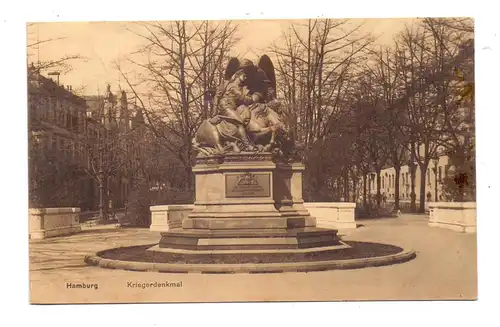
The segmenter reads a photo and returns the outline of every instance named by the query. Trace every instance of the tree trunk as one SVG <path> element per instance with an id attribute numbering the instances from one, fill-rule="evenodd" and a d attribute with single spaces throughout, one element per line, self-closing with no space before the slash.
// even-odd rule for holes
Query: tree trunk
<path id="1" fill-rule="evenodd" d="M 99 185 L 99 214 L 100 220 L 107 221 L 108 219 L 108 215 L 107 194 L 107 188 L 105 184 L 104 174 L 101 172 L 100 174 L 102 178 L 100 178 Z"/>
<path id="2" fill-rule="evenodd" d="M 393 168 L 395 168 L 395 192 L 394 196 L 395 204 L 395 209 L 398 210 L 400 209 L 399 205 L 400 199 L 400 176 L 401 166 L 397 165 Z"/>
<path id="3" fill-rule="evenodd" d="M 425 192 L 426 172 L 426 168 L 421 166 L 420 167 L 421 172 L 420 177 L 420 181 L 419 208 L 418 212 L 421 213 L 425 213 L 426 194 Z"/>
<path id="4" fill-rule="evenodd" d="M 376 198 L 377 206 L 380 210 L 381 204 L 381 181 L 380 170 L 377 169 L 376 171 L 377 185 L 377 189 Z"/>
<path id="5" fill-rule="evenodd" d="M 415 186 L 416 174 L 416 165 L 413 159 L 414 147 L 413 145 L 412 147 L 412 159 L 409 164 L 411 184 L 411 191 L 410 196 L 411 200 L 410 207 L 410 212 L 415 213 L 416 211 L 416 195 L 415 191 L 416 185 Z"/>
<path id="6" fill-rule="evenodd" d="M 457 189 L 457 197 L 455 200 L 458 202 L 463 202 L 465 197 L 465 180 L 466 174 L 465 169 L 465 149 L 459 149 L 457 153 L 452 161 L 455 167 L 454 177 L 454 181 L 456 185 Z"/>
<path id="7" fill-rule="evenodd" d="M 356 179 L 354 175 L 354 173 L 352 177 L 353 183 L 353 187 L 352 189 L 353 193 L 352 200 L 353 198 L 353 203 L 356 203 L 357 202 L 357 198 L 356 194 L 357 190 L 356 188 L 357 186 Z"/>
<path id="8" fill-rule="evenodd" d="M 363 207 L 366 208 L 367 204 L 367 178 L 366 174 L 363 174 Z"/>
<path id="9" fill-rule="evenodd" d="M 349 196 L 349 173 L 347 169 L 346 168 L 344 175 L 344 195 L 343 197 L 345 202 L 348 202 Z"/>

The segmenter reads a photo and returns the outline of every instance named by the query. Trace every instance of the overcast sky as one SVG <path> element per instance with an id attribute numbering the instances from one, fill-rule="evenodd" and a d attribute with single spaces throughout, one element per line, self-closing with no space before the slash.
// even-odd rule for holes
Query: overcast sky
<path id="1" fill-rule="evenodd" d="M 34 50 L 31 60 L 39 57 L 41 61 L 57 59 L 66 54 L 79 54 L 87 58 L 87 61 L 74 62 L 72 71 L 59 77 L 62 84 L 71 85 L 76 89 L 85 86 L 84 92 L 86 95 L 97 94 L 98 90 L 102 93 L 108 83 L 116 90 L 119 79 L 119 74 L 113 66 L 113 61 L 119 61 L 122 56 L 130 54 L 140 46 L 140 39 L 125 29 L 128 23 L 112 22 L 72 22 L 70 23 L 48 23 L 36 24 L 28 28 L 28 43 L 36 42 L 37 38 L 43 40 L 64 37 L 64 39 L 46 43 L 40 46 L 39 51 Z M 249 53 L 258 53 L 269 46 L 280 37 L 283 30 L 288 28 L 292 21 L 288 20 L 250 20 L 248 21 L 238 21 L 240 42 L 233 51 L 234 55 Z M 402 29 L 405 23 L 410 23 L 412 19 L 397 18 L 393 19 L 357 19 L 352 21 L 353 24 L 363 23 L 363 32 L 369 32 L 378 37 L 377 42 L 383 44 L 390 44 L 394 35 Z"/>

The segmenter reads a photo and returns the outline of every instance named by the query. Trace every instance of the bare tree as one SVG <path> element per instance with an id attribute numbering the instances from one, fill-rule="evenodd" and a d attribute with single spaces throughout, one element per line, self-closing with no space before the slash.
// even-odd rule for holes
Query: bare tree
<path id="1" fill-rule="evenodd" d="M 405 112 L 400 100 L 402 96 L 402 82 L 399 64 L 400 64 L 396 57 L 398 50 L 397 42 L 394 48 L 388 47 L 381 47 L 373 51 L 370 64 L 365 65 L 367 73 L 374 77 L 372 80 L 376 85 L 380 95 L 379 104 L 382 108 L 380 115 L 383 119 L 380 122 L 383 128 L 383 132 L 379 135 L 383 137 L 387 151 L 388 161 L 395 169 L 394 183 L 395 191 L 394 196 L 395 208 L 399 210 L 400 190 L 400 173 L 407 153 L 407 149 L 406 145 L 408 141 L 404 127 L 404 118 Z"/>
<path id="2" fill-rule="evenodd" d="M 79 164 L 75 169 L 82 171 L 94 180 L 99 188 L 99 202 L 100 218 L 107 221 L 109 217 L 109 206 L 108 202 L 112 193 L 116 191 L 114 186 L 120 183 L 123 178 L 129 178 L 129 169 L 131 169 L 131 162 L 135 159 L 132 155 L 131 146 L 140 146 L 140 144 L 132 144 L 133 132 L 120 130 L 119 121 L 117 115 L 118 107 L 125 104 L 119 104 L 116 102 L 113 94 L 108 93 L 106 97 L 101 97 L 97 99 L 98 103 L 91 117 L 87 117 L 83 123 L 83 132 L 80 136 L 79 141 L 83 157 Z M 127 120 L 124 124 L 130 124 Z"/>
<path id="3" fill-rule="evenodd" d="M 328 127 L 331 121 L 337 118 L 345 108 L 347 91 L 354 64 L 363 58 L 364 50 L 374 40 L 367 35 L 358 33 L 362 25 L 353 26 L 348 20 L 321 19 L 323 20 L 308 20 L 306 25 L 293 24 L 288 31 L 283 32 L 282 41 L 284 41 L 284 46 L 273 45 L 270 50 L 277 60 L 277 76 L 280 81 L 280 92 L 283 96 L 288 108 L 295 111 L 295 117 L 301 117 L 297 123 L 301 138 L 306 147 L 323 138 L 328 132 Z"/>
<path id="4" fill-rule="evenodd" d="M 144 46 L 135 53 L 127 57 L 127 61 L 142 72 L 136 83 L 120 64 L 116 63 L 117 68 L 137 100 L 144 109 L 147 122 L 156 137 L 162 140 L 166 149 L 181 162 L 185 170 L 186 190 L 193 187 L 191 170 L 193 152 L 191 141 L 202 119 L 212 116 L 214 109 L 210 105 L 208 90 L 215 89 L 222 79 L 224 69 L 229 57 L 229 51 L 237 41 L 236 36 L 237 26 L 229 22 L 196 22 L 176 21 L 165 23 L 139 23 L 128 29 L 145 42 Z M 143 87 L 151 92 L 142 92 Z"/>
<path id="5" fill-rule="evenodd" d="M 409 149 L 413 158 L 410 163 L 412 176 L 412 204 L 414 196 L 413 191 L 414 171 L 413 161 L 417 164 L 420 169 L 419 211 L 424 213 L 426 197 L 425 190 L 427 169 L 431 159 L 437 155 L 438 145 L 436 141 L 436 132 L 442 124 L 440 109 L 433 100 L 436 96 L 435 89 L 430 88 L 436 68 L 435 63 L 427 51 L 429 38 L 429 33 L 418 26 L 409 26 L 399 35 L 400 49 L 398 54 L 405 91 L 403 101 L 406 111 L 405 119 L 409 137 Z"/>
<path id="6" fill-rule="evenodd" d="M 448 153 L 452 159 L 454 153 L 464 153 L 471 142 L 463 142 L 464 120 L 456 119 L 460 108 L 457 104 L 457 79 L 454 75 L 457 67 L 463 66 L 464 58 L 463 52 L 469 47 L 473 29 L 468 20 L 428 18 L 413 26 L 408 26 L 398 37 L 395 58 L 399 63 L 401 78 L 404 85 L 404 96 L 400 99 L 406 111 L 405 126 L 406 132 L 409 137 L 408 147 L 412 158 L 410 162 L 410 169 L 412 176 L 412 203 L 413 205 L 414 171 L 414 162 L 419 166 L 421 174 L 420 189 L 420 204 L 419 211 L 423 213 L 425 206 L 425 192 L 426 176 L 430 160 L 438 156 L 440 147 L 448 148 Z M 466 97 L 473 93 L 473 83 L 465 85 Z M 465 124 L 467 130 L 466 135 L 470 135 L 470 124 Z M 457 155 L 457 163 L 464 160 L 459 159 L 465 156 Z"/>
<path id="7" fill-rule="evenodd" d="M 350 185 L 354 186 L 348 175 L 352 175 L 353 164 L 348 150 L 351 142 L 347 142 L 348 132 L 340 133 L 338 129 L 340 122 L 348 123 L 350 95 L 352 91 L 352 81 L 355 74 L 355 64 L 363 60 L 366 48 L 373 40 L 368 35 L 359 33 L 361 25 L 354 25 L 348 20 L 321 19 L 317 20 L 310 19 L 306 24 L 292 24 L 288 30 L 283 31 L 281 39 L 269 48 L 270 53 L 275 59 L 279 91 L 288 112 L 282 113 L 289 117 L 295 136 L 305 147 L 310 171 L 305 178 L 310 178 L 311 188 L 317 192 L 326 187 L 334 191 L 338 186 L 342 189 L 339 194 L 347 200 Z M 335 165 L 331 165 L 332 159 L 322 155 L 321 148 L 327 145 L 331 146 L 340 139 L 344 141 L 346 157 L 337 156 Z M 323 178 L 325 169 L 331 170 L 332 181 L 328 181 Z M 344 152 L 338 149 L 334 153 Z M 312 167 L 313 163 L 317 164 L 316 168 Z M 318 176 L 313 175 L 317 169 Z"/>
<path id="8" fill-rule="evenodd" d="M 457 189 L 457 201 L 463 201 L 465 194 L 465 188 L 474 197 L 474 161 L 475 157 L 474 144 L 474 63 L 473 25 L 471 20 L 445 19 L 435 19 L 425 19 L 423 23 L 424 28 L 432 35 L 432 44 L 428 51 L 433 58 L 436 69 L 432 86 L 436 89 L 436 104 L 442 113 L 442 125 L 436 136 L 437 143 L 445 148 L 452 164 L 454 178 Z"/>

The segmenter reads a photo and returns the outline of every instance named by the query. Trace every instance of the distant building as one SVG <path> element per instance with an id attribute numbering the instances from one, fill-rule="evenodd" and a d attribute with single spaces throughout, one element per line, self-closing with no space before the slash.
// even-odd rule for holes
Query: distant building
<path id="1" fill-rule="evenodd" d="M 425 188 L 426 202 L 444 201 L 442 189 L 443 181 L 449 173 L 450 167 L 449 156 L 442 154 L 436 158 L 430 160 L 426 173 L 424 184 Z M 390 166 L 385 166 L 380 173 L 380 192 L 383 199 L 390 203 L 394 202 L 396 194 L 396 175 L 395 168 Z M 399 196 L 400 202 L 403 206 L 408 205 L 411 201 L 411 176 L 410 167 L 407 163 L 406 165 L 401 166 L 399 181 Z M 421 170 L 417 163 L 415 163 L 416 167 L 415 174 L 414 189 L 417 206 L 420 200 L 421 174 Z M 375 172 L 368 174 L 367 189 L 367 193 L 373 196 L 377 195 L 377 181 Z"/>
<path id="2" fill-rule="evenodd" d="M 76 206 L 85 209 L 93 207 L 95 186 L 90 176 L 78 172 L 75 168 L 77 164 L 88 161 L 87 154 L 81 142 L 88 130 L 87 111 L 87 104 L 85 100 L 72 92 L 71 86 L 58 85 L 55 81 L 42 75 L 32 66 L 28 71 L 28 120 L 30 143 L 30 173 L 37 175 L 30 180 L 41 185 L 32 185 L 31 190 L 39 186 L 36 203 L 40 206 Z"/>
<path id="3" fill-rule="evenodd" d="M 129 106 L 126 94 L 123 90 L 118 98 L 113 94 L 110 87 L 104 96 L 78 96 L 73 93 L 71 86 L 62 86 L 55 81 L 42 75 L 32 67 L 28 71 L 28 107 L 30 147 L 30 174 L 34 177 L 29 180 L 35 185 L 30 185 L 30 191 L 37 191 L 37 198 L 30 205 L 50 207 L 71 206 L 79 207 L 83 210 L 97 210 L 99 205 L 99 185 L 91 175 L 98 172 L 98 147 L 104 135 L 119 137 L 124 136 L 138 126 L 144 123 L 142 111 L 136 106 Z M 108 178 L 108 193 L 109 206 L 116 208 L 123 207 L 130 190 L 130 180 L 125 166 Z"/>

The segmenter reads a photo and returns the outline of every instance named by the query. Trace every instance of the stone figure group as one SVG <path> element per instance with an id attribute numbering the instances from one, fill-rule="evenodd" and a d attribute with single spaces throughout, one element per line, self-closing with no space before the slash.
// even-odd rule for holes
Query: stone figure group
<path id="1" fill-rule="evenodd" d="M 276 97 L 276 81 L 274 67 L 268 55 L 261 56 L 257 65 L 247 59 L 240 60 L 236 58 L 232 58 L 227 65 L 223 81 L 216 91 L 214 99 L 214 105 L 217 111 L 217 115 L 204 121 L 200 126 L 193 140 L 193 147 L 201 155 L 224 154 L 230 152 L 236 153 L 243 152 L 270 152 L 279 147 L 279 140 L 285 141 L 287 139 L 288 131 L 279 114 L 280 103 Z"/>

